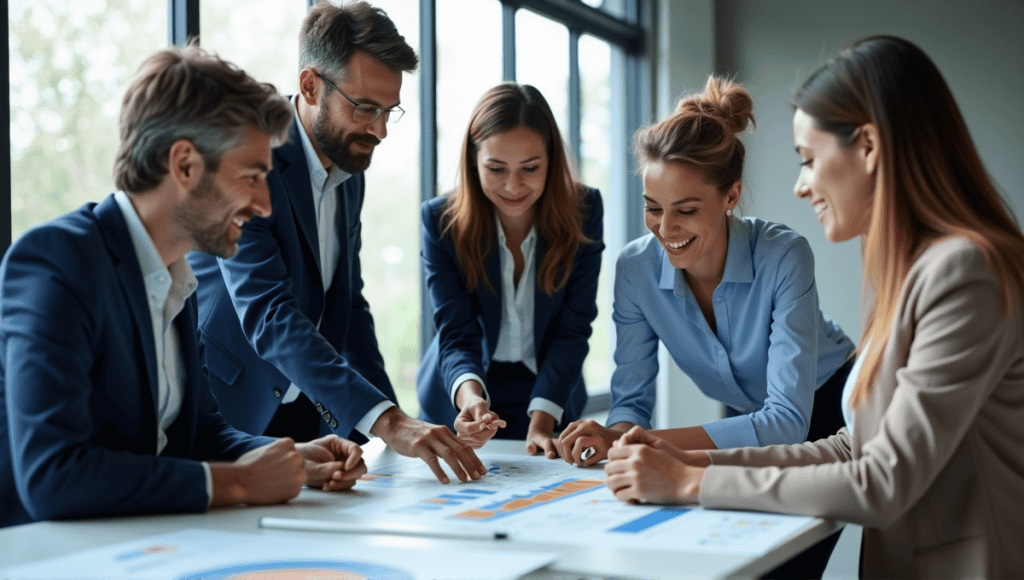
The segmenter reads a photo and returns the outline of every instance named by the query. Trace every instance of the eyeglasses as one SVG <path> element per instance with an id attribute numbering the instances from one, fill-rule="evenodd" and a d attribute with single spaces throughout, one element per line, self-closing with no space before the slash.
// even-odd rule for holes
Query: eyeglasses
<path id="1" fill-rule="evenodd" d="M 384 109 L 370 104 L 358 103 L 343 92 L 332 82 L 319 72 L 315 72 L 321 79 L 336 90 L 340 94 L 354 106 L 353 118 L 356 122 L 365 123 L 375 122 L 383 113 L 385 122 L 396 123 L 401 119 L 405 112 L 401 107 L 397 106 L 388 109 Z"/>

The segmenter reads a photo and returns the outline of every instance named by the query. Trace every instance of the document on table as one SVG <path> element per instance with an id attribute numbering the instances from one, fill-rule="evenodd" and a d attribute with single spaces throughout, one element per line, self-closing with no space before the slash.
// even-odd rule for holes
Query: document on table
<path id="1" fill-rule="evenodd" d="M 490 473 L 477 482 L 439 484 L 423 462 L 402 458 L 394 463 L 373 469 L 355 487 L 372 500 L 339 510 L 339 515 L 373 521 L 411 522 L 443 529 L 447 527 L 500 529 L 508 533 L 511 540 L 672 550 L 689 550 L 748 555 L 762 555 L 814 522 L 814 518 L 740 511 L 706 510 L 699 507 L 632 505 L 617 500 L 605 485 L 602 467 L 581 468 L 540 456 L 478 453 Z"/>
<path id="2" fill-rule="evenodd" d="M 196 529 L 190 529 L 92 550 L 31 564 L 0 570 L 0 578 L 7 580 L 121 579 L 156 580 L 223 580 L 243 578 L 315 578 L 327 580 L 348 580 L 364 578 L 379 580 L 509 580 L 523 576 L 554 561 L 554 554 L 473 550 L 420 550 L 352 544 L 343 537 L 301 538 L 233 533 Z"/>

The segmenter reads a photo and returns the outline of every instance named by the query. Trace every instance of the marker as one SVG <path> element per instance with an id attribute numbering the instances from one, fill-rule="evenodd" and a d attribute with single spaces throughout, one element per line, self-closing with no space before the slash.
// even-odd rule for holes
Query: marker
<path id="1" fill-rule="evenodd" d="M 581 461 L 585 462 L 593 456 L 596 452 L 595 447 L 588 447 L 581 453 Z"/>
<path id="2" fill-rule="evenodd" d="M 258 525 L 263 528 L 344 533 L 399 535 L 447 539 L 490 540 L 501 540 L 509 538 L 507 532 L 491 530 L 441 530 L 420 525 L 396 523 L 327 521 L 295 518 L 261 517 Z"/>

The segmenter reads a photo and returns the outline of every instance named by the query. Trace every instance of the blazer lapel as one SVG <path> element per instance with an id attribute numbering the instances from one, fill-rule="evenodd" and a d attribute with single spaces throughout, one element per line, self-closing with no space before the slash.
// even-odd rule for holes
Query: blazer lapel
<path id="1" fill-rule="evenodd" d="M 541 342 L 551 318 L 555 304 L 564 290 L 564 288 L 551 297 L 540 289 L 539 285 L 535 283 L 534 316 L 534 342 L 538 360 L 542 360 Z M 547 251 L 547 244 L 544 239 L 538 236 L 534 261 L 535 268 L 539 271 L 539 267 Z"/>
<path id="2" fill-rule="evenodd" d="M 289 132 L 290 141 L 275 150 L 275 161 L 280 167 L 280 175 L 282 188 L 285 193 L 299 228 L 317 265 L 317 271 L 321 271 L 319 238 L 308 165 L 299 132 L 300 128 L 297 121 L 293 121 Z"/>
<path id="3" fill-rule="evenodd" d="M 140 267 L 124 217 L 114 198 L 111 194 L 93 209 L 110 251 L 119 283 L 139 334 L 144 355 L 150 393 L 154 402 L 158 400 L 158 383 L 154 333 L 147 298 L 147 294 Z"/>
<path id="4" fill-rule="evenodd" d="M 500 326 L 503 288 L 501 275 L 500 256 L 500 248 L 494 247 L 487 259 L 485 271 L 487 278 L 494 289 L 494 293 L 482 287 L 476 292 L 479 298 L 484 320 L 484 326 L 489 350 L 488 355 L 492 355 L 497 343 Z"/>

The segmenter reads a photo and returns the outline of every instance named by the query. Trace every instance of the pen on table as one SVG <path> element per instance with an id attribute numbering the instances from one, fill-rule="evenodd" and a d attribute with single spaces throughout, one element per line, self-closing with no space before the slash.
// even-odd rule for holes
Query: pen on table
<path id="1" fill-rule="evenodd" d="M 588 447 L 581 453 L 581 461 L 585 462 L 594 455 L 596 451 L 594 447 Z"/>
<path id="2" fill-rule="evenodd" d="M 444 530 L 430 528 L 413 524 L 370 522 L 347 522 L 332 520 L 327 521 L 295 518 L 267 517 L 260 517 L 259 526 L 263 528 L 344 533 L 379 534 L 413 536 L 446 539 L 463 539 L 500 540 L 509 538 L 507 532 L 491 530 Z"/>

